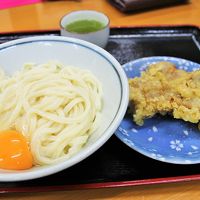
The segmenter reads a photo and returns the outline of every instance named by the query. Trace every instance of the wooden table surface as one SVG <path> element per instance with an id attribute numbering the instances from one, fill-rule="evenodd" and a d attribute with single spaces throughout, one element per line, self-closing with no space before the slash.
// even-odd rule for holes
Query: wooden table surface
<path id="1" fill-rule="evenodd" d="M 165 8 L 143 12 L 137 13 L 125 14 L 120 12 L 108 3 L 107 0 L 80 0 L 72 1 L 66 0 L 60 1 L 51 1 L 42 3 L 34 4 L 27 6 L 22 6 L 10 9 L 0 10 L 0 32 L 8 32 L 28 30 L 34 30 L 59 29 L 59 21 L 62 16 L 69 12 L 73 10 L 88 9 L 92 9 L 96 10 L 101 11 L 108 15 L 110 19 L 110 26 L 128 26 L 159 25 L 188 24 L 192 24 L 200 26 L 200 0 L 191 0 L 191 3 L 187 5 L 182 5 Z"/>
<path id="2" fill-rule="evenodd" d="M 29 5 L 27 6 L 22 6 L 8 9 L 0 10 L 0 32 L 11 32 L 31 30 L 44 30 L 59 29 L 59 21 L 61 17 L 72 10 L 91 9 L 101 11 L 108 15 L 110 19 L 110 23 L 111 27 L 132 26 L 167 25 L 171 25 L 190 24 L 200 26 L 200 0 L 193 0 L 189 3 L 191 4 L 174 6 L 160 9 L 136 13 L 123 14 L 113 7 L 105 0 L 93 0 L 71 1 L 64 0 L 66 1 L 52 1 Z M 116 188 L 80 190 L 70 191 L 36 193 L 14 194 L 0 195 L 0 199 L 18 200 L 25 199 L 31 200 L 35 199 L 40 200 L 66 199 L 70 200 L 73 199 L 80 200 L 89 199 L 102 199 L 117 200 L 121 199 L 126 200 L 130 199 L 139 200 L 159 200 L 163 199 L 170 200 L 179 200 L 200 199 L 200 181 L 187 182 L 155 185 L 147 186 L 140 186 Z"/>

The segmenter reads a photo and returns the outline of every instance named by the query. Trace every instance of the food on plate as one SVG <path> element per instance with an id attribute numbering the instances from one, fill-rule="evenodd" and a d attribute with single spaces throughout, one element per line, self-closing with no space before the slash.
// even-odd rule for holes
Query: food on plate
<path id="1" fill-rule="evenodd" d="M 153 116 L 157 113 L 160 113 L 161 115 L 170 114 L 176 119 L 180 119 L 194 123 L 198 123 L 200 120 L 200 70 L 191 72 L 187 72 L 183 70 L 177 69 L 172 63 L 168 62 L 158 62 L 149 66 L 146 71 L 142 72 L 141 77 L 137 77 L 129 79 L 130 93 L 130 107 L 133 114 L 133 120 L 139 125 L 143 125 L 145 119 Z"/>
<path id="2" fill-rule="evenodd" d="M 6 76 L 2 70 L 0 74 L 0 144 L 4 144 L 3 150 L 0 150 L 0 168 L 9 169 L 20 169 L 18 166 L 10 163 L 14 163 L 13 160 L 7 161 L 1 165 L 1 160 L 5 158 L 15 154 L 21 146 L 21 155 L 22 159 L 18 159 L 22 164 L 21 169 L 30 168 L 33 165 L 46 165 L 56 163 L 68 159 L 79 151 L 86 143 L 91 134 L 98 128 L 101 114 L 102 104 L 102 88 L 101 84 L 93 74 L 87 70 L 70 66 L 66 66 L 54 62 L 50 62 L 45 64 L 26 64 L 24 68 L 16 73 L 12 76 Z M 27 164 L 23 163 L 25 158 Z M 31 151 L 31 157 L 29 153 Z"/>

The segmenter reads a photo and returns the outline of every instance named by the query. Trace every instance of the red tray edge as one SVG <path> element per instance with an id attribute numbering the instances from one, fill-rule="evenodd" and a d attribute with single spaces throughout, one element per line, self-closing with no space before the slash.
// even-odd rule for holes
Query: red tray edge
<path id="1" fill-rule="evenodd" d="M 30 187 L 20 187 L 0 188 L 0 194 L 17 193 L 22 193 L 33 192 L 31 193 L 38 192 L 46 192 L 74 190 L 93 189 L 108 188 L 125 187 L 147 185 L 173 183 L 184 182 L 200 180 L 200 174 L 196 175 L 182 176 L 175 177 L 157 178 L 128 181 L 110 182 L 98 183 L 82 184 L 70 185 L 50 186 L 36 187 L 38 186 Z"/>

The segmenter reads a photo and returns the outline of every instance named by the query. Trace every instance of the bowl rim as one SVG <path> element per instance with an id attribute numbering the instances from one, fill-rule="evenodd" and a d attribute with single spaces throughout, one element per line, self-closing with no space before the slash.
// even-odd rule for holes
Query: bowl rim
<path id="1" fill-rule="evenodd" d="M 53 174 L 68 168 L 78 163 L 86 158 L 92 154 L 102 146 L 114 133 L 117 129 L 125 114 L 128 105 L 129 97 L 129 92 L 128 79 L 122 67 L 118 61 L 109 53 L 105 50 L 98 46 L 86 41 L 74 38 L 67 37 L 61 36 L 35 36 L 31 37 L 25 38 L 15 40 L 0 44 L 0 51 L 16 45 L 22 43 L 30 44 L 35 41 L 42 42 L 46 41 L 51 42 L 59 41 L 62 42 L 67 42 L 81 46 L 83 46 L 102 55 L 106 60 L 112 64 L 118 75 L 119 81 L 121 81 L 121 103 L 119 106 L 118 111 L 110 125 L 98 140 L 94 142 L 94 144 L 75 155 L 70 159 L 63 162 L 54 164 L 47 167 L 41 167 L 41 169 L 33 171 L 13 171 L 10 174 L 6 173 L 7 174 L 0 173 L 0 181 L 7 182 L 19 181 L 30 180 L 42 177 Z"/>

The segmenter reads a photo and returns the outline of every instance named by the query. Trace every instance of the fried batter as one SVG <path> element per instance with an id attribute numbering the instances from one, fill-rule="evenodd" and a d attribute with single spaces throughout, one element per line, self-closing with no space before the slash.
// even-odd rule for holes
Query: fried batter
<path id="1" fill-rule="evenodd" d="M 141 77 L 137 77 L 129 80 L 130 92 L 130 106 L 133 113 L 133 120 L 139 125 L 143 125 L 145 118 L 149 118 L 153 116 L 157 113 L 164 115 L 170 113 L 173 117 L 177 119 L 182 119 L 194 123 L 198 123 L 200 120 L 200 71 L 188 72 L 181 70 L 177 69 L 172 63 L 166 62 L 160 62 L 155 64 L 150 65 L 146 71 L 142 72 Z"/>

